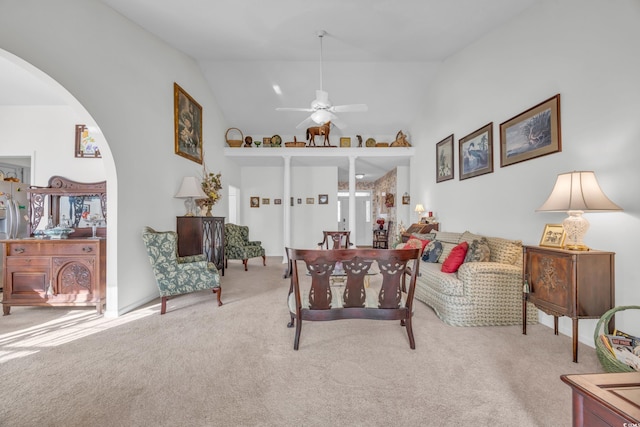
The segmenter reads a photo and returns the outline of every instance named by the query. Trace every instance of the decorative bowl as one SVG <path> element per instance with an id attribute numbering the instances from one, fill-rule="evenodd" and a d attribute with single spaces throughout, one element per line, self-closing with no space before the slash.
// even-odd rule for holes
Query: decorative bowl
<path id="1" fill-rule="evenodd" d="M 51 228 L 49 229 L 45 229 L 44 232 L 51 239 L 66 239 L 71 232 L 72 234 L 75 230 L 73 228 L 69 228 L 63 227 L 58 226 L 58 227 Z"/>

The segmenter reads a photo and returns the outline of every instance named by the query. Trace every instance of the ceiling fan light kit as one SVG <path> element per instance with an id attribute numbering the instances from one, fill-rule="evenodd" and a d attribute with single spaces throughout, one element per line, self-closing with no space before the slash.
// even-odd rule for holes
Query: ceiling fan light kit
<path id="1" fill-rule="evenodd" d="M 316 91 L 316 98 L 310 103 L 310 108 L 282 107 L 276 108 L 277 111 L 299 111 L 312 113 L 307 118 L 295 127 L 301 129 L 312 123 L 322 125 L 329 122 L 341 129 L 347 126 L 343 123 L 335 113 L 352 112 L 364 112 L 368 110 L 367 104 L 354 104 L 333 106 L 329 98 L 329 93 L 323 90 L 323 56 L 322 41 L 324 36 L 327 35 L 326 31 L 321 30 L 316 33 L 320 40 L 320 89 Z"/>

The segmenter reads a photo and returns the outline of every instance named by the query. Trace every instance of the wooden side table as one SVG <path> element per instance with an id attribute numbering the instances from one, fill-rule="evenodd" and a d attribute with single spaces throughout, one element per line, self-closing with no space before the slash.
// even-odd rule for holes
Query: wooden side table
<path id="1" fill-rule="evenodd" d="M 225 236 L 224 227 L 224 217 L 195 216 L 179 216 L 177 218 L 178 252 L 179 256 L 185 256 L 201 254 L 205 254 L 208 261 L 213 263 L 224 277 L 224 240 Z"/>
<path id="2" fill-rule="evenodd" d="M 640 372 L 627 373 L 590 374 L 574 375 L 562 375 L 561 380 L 572 387 L 572 404 L 573 426 L 640 426 Z"/>
<path id="3" fill-rule="evenodd" d="M 614 253 L 594 250 L 586 251 L 575 251 L 535 246 L 524 246 L 524 271 L 523 316 L 523 334 L 526 334 L 526 321 L 527 301 L 532 302 L 537 308 L 554 317 L 554 334 L 558 336 L 558 316 L 569 316 L 573 322 L 573 362 L 578 362 L 578 319 L 599 318 L 615 305 L 614 264 Z M 614 329 L 614 319 L 609 322 L 610 329 Z"/>
<path id="4" fill-rule="evenodd" d="M 407 242 L 413 233 L 417 233 L 422 234 L 430 233 L 432 231 L 439 231 L 439 223 L 431 223 L 425 224 L 417 223 L 411 225 L 402 235 L 402 242 L 405 243 Z"/>

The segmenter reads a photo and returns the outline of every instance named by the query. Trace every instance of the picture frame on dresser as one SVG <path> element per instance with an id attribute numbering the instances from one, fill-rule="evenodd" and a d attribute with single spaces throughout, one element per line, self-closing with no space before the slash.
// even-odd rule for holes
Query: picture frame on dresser
<path id="1" fill-rule="evenodd" d="M 459 140 L 459 179 L 462 180 L 494 172 L 493 171 L 493 122 L 491 122 Z"/>
<path id="2" fill-rule="evenodd" d="M 199 164 L 203 163 L 202 119 L 202 107 L 182 88 L 178 84 L 174 82 L 174 121 L 175 143 L 175 154 L 193 161 Z"/>
<path id="3" fill-rule="evenodd" d="M 560 93 L 538 104 L 510 119 L 500 124 L 501 156 L 500 166 L 503 167 L 542 156 L 562 151 L 561 141 L 560 110 Z"/>
<path id="4" fill-rule="evenodd" d="M 566 233 L 564 229 L 562 224 L 546 224 L 542 234 L 539 246 L 548 247 L 558 248 L 562 248 L 564 244 L 566 237 Z"/>
<path id="5" fill-rule="evenodd" d="M 436 183 L 454 179 L 454 135 L 452 134 L 436 144 Z"/>

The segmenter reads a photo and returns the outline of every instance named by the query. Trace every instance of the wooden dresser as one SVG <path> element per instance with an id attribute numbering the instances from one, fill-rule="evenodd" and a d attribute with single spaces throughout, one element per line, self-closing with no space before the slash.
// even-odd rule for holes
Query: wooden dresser
<path id="1" fill-rule="evenodd" d="M 88 238 L 51 240 L 30 238 L 32 239 L 6 240 L 2 242 L 3 250 L 4 282 L 2 303 L 4 316 L 10 314 L 10 306 L 95 306 L 98 313 L 102 313 L 106 298 L 106 238 Z"/>
<path id="2" fill-rule="evenodd" d="M 584 251 L 576 251 L 534 246 L 524 246 L 524 278 L 529 289 L 524 294 L 524 298 L 546 313 L 554 316 L 554 333 L 558 335 L 558 316 L 567 316 L 573 320 L 573 361 L 578 362 L 578 320 L 588 318 L 594 319 L 599 318 L 615 305 L 614 264 L 614 253 L 594 250 Z M 523 302 L 523 334 L 526 334 L 526 318 L 527 304 Z M 609 323 L 610 328 L 614 328 L 614 318 Z"/>
<path id="3" fill-rule="evenodd" d="M 426 224 L 420 223 L 413 223 L 402 235 L 402 242 L 405 243 L 407 242 L 413 233 L 424 234 L 429 233 L 432 231 L 439 231 L 439 223 L 430 223 Z"/>

